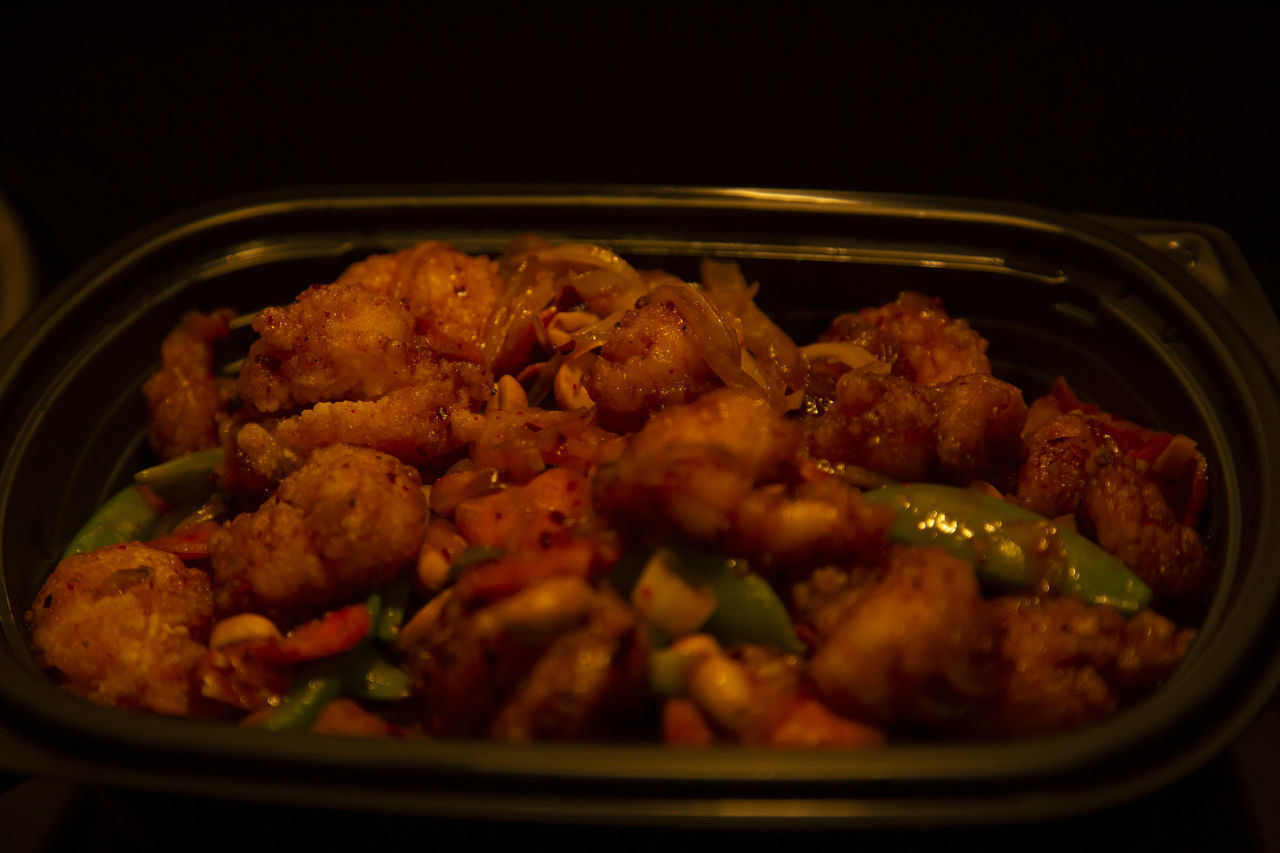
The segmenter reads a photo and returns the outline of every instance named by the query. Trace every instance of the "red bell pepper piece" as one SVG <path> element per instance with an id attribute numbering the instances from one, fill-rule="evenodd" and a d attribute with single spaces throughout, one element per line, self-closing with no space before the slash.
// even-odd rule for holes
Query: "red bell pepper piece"
<path id="1" fill-rule="evenodd" d="M 213 531 L 220 526 L 219 522 L 212 520 L 206 520 L 175 531 L 169 534 L 149 541 L 147 545 L 152 548 L 173 554 L 184 560 L 206 559 L 209 555 L 209 539 Z"/>
<path id="2" fill-rule="evenodd" d="M 372 617 L 365 604 L 357 604 L 329 612 L 296 628 L 283 638 L 262 640 L 254 643 L 251 654 L 261 661 L 278 664 L 295 664 L 333 656 L 351 650 L 367 635 L 372 626 Z"/>

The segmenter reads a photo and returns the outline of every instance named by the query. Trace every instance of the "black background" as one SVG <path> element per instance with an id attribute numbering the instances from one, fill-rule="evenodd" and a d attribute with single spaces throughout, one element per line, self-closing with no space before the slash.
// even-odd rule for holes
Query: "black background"
<path id="1" fill-rule="evenodd" d="M 1276 8 L 1165 4 L 1121 9 L 1083 4 L 1034 4 L 1010 10 L 964 4 L 540 4 L 516 7 L 468 1 L 446 4 L 322 3 L 141 7 L 59 3 L 6 11 L 0 32 L 0 184 L 21 215 L 35 247 L 42 289 L 51 286 L 131 230 L 186 208 L 246 192 L 322 184 L 558 182 L 812 188 L 1006 199 L 1080 212 L 1208 222 L 1233 236 L 1275 304 L 1280 271 L 1274 191 L 1279 70 Z M 1273 707 L 1233 750 L 1184 782 L 1120 810 L 996 837 L 1053 847 L 1124 838 L 1143 849 L 1280 848 L 1280 822 L 1269 811 L 1280 795 L 1272 758 L 1280 758 L 1280 715 Z M 17 784 L 3 798 L 3 816 L 37 813 L 41 793 L 53 839 L 135 841 L 152 833 L 93 791 Z M 401 825 L 406 833 L 464 838 L 475 827 Z M 350 827 L 350 818 L 292 814 L 312 827 Z M 201 815 L 200 804 L 167 802 L 165 815 Z M 219 808 L 232 822 L 256 817 L 243 809 Z M 955 840 L 993 841 L 969 832 Z M 863 842 L 905 840 L 877 835 Z"/>

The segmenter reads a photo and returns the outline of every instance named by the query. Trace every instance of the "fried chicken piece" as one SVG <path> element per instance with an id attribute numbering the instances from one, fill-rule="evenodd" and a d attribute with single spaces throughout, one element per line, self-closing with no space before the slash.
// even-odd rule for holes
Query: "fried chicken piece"
<path id="1" fill-rule="evenodd" d="M 834 477 L 801 484 L 793 490 L 782 484 L 775 484 L 755 489 L 736 505 L 732 513 L 731 530 L 723 544 L 732 553 L 749 558 L 756 569 L 771 576 L 778 570 L 800 570 L 830 563 L 845 563 L 875 554 L 886 543 L 888 530 L 896 517 L 891 508 L 871 504 L 863 499 L 857 489 Z"/>
<path id="2" fill-rule="evenodd" d="M 415 343 L 415 320 L 404 304 L 354 285 L 316 285 L 303 292 L 292 305 L 263 309 L 252 323 L 260 338 L 251 345 L 236 387 L 245 403 L 261 414 L 272 414 L 323 401 L 372 399 L 412 383 L 414 365 L 421 355 Z"/>
<path id="3" fill-rule="evenodd" d="M 653 413 L 674 405 L 692 402 L 703 394 L 724 384 L 711 365 L 716 360 L 738 368 L 741 350 L 736 336 L 716 309 L 689 284 L 664 284 L 651 291 L 623 316 L 618 327 L 601 349 L 600 356 L 582 378 L 584 387 L 597 407 L 600 426 L 617 433 L 638 430 Z"/>
<path id="4" fill-rule="evenodd" d="M 1022 462 L 1018 474 L 1015 495 L 1028 509 L 1050 518 L 1075 514 L 1087 479 L 1119 453 L 1119 449 L 1098 420 L 1076 413 L 1058 416 L 1038 427 L 1023 439 L 1020 453 Z"/>
<path id="5" fill-rule="evenodd" d="M 163 460 L 218 445 L 217 415 L 224 410 L 232 389 L 232 380 L 216 378 L 213 373 L 213 343 L 227 337 L 234 310 L 223 308 L 210 313 L 188 312 L 164 339 L 161 348 L 161 368 L 147 380 L 142 389 L 148 408 L 148 437 L 151 448 Z"/>
<path id="6" fill-rule="evenodd" d="M 990 601 L 989 608 L 1001 629 L 1000 655 L 1005 664 L 1000 685 L 987 708 L 965 725 L 968 734 L 987 737 L 1009 737 L 1069 730 L 1108 717 L 1123 703 L 1150 692 L 1171 672 L 1184 655 L 1195 632 L 1180 628 L 1153 611 L 1144 611 L 1129 619 L 1111 607 L 1087 604 L 1072 598 L 1037 599 L 1026 597 L 1006 597 Z"/>
<path id="7" fill-rule="evenodd" d="M 443 336 L 446 340 L 478 356 L 482 347 L 485 328 L 503 286 L 497 263 L 484 256 L 470 256 L 441 241 L 429 241 L 395 253 L 375 255 L 352 265 L 333 283 L 339 285 L 355 285 L 404 305 L 415 320 L 419 333 L 426 335 L 439 348 L 438 336 Z"/>
<path id="8" fill-rule="evenodd" d="M 608 697 L 631 694 L 644 670 L 644 638 L 636 633 L 633 613 L 611 591 L 596 592 L 587 578 L 596 559 L 596 547 L 588 540 L 574 540 L 564 545 L 517 552 L 501 559 L 466 569 L 426 626 L 414 626 L 405 657 L 425 728 L 435 734 L 477 736 L 495 733 L 511 739 L 566 737 L 613 723 L 611 708 L 627 712 Z"/>
<path id="9" fill-rule="evenodd" d="M 810 662 L 810 673 L 821 699 L 835 711 L 874 724 L 897 727 L 909 722 L 944 731 L 973 711 L 993 686 L 993 663 L 998 634 L 983 602 L 972 566 L 940 550 L 896 546 L 890 549 L 884 575 L 829 602 L 838 618 L 814 620 L 826 631 Z"/>
<path id="10" fill-rule="evenodd" d="M 596 423 L 593 411 L 584 409 L 568 412 L 526 406 L 513 411 L 498 409 L 485 412 L 483 416 L 457 417 L 454 421 L 454 430 L 459 439 L 470 446 L 470 457 L 477 467 L 496 469 L 506 481 L 525 482 L 549 466 L 568 468 L 585 476 L 589 475 L 602 463 L 614 459 L 621 450 L 623 438 L 600 428 Z"/>
<path id="11" fill-rule="evenodd" d="M 1206 606 L 1216 580 L 1216 573 L 1196 529 L 1178 522 L 1157 483 L 1131 457 L 1123 456 L 1104 467 L 1085 483 L 1079 507 L 1080 529 L 1091 532 L 1102 547 L 1119 558 L 1162 598 L 1183 601 L 1194 606 Z"/>
<path id="12" fill-rule="evenodd" d="M 811 454 L 834 463 L 854 464 L 899 481 L 938 479 L 965 485 L 978 478 L 1001 486 L 1012 485 L 1027 409 L 1019 389 L 987 374 L 966 374 L 931 388 L 868 370 L 846 371 L 835 384 L 835 401 L 820 414 L 806 418 Z"/>
<path id="13" fill-rule="evenodd" d="M 1021 392 L 1017 387 L 986 374 L 976 373 L 957 377 L 938 386 L 935 408 L 937 414 L 936 447 L 939 471 L 945 479 L 964 486 L 976 479 L 984 480 L 1003 490 L 1012 487 L 1016 474 L 1022 432 L 1028 409 Z"/>
<path id="14" fill-rule="evenodd" d="M 386 455 L 371 450 L 333 444 L 315 451 L 301 468 L 284 479 L 275 495 L 256 511 L 238 516 L 213 533 L 208 544 L 215 578 L 215 602 L 220 613 L 259 612 L 283 624 L 291 624 L 363 596 L 389 582 L 416 558 L 425 528 L 427 508 L 417 471 Z"/>
<path id="15" fill-rule="evenodd" d="M 941 300 L 906 291 L 894 302 L 837 317 L 820 338 L 825 341 L 850 341 L 858 343 L 882 360 L 891 364 L 894 375 L 922 385 L 936 385 L 963 375 L 992 372 L 986 353 L 987 342 L 962 319 L 953 319 L 946 313 Z"/>
<path id="16" fill-rule="evenodd" d="M 505 741 L 601 739 L 626 728 L 627 718 L 636 718 L 648 700 L 648 645 L 646 633 L 639 629 L 634 612 L 611 591 L 596 593 L 586 623 L 555 638 L 499 711 L 488 730 L 491 737 Z"/>
<path id="17" fill-rule="evenodd" d="M 276 430 L 279 440 L 297 452 L 304 454 L 316 448 L 339 443 L 371 448 L 395 457 L 408 464 L 423 467 L 460 449 L 465 442 L 453 430 L 453 419 L 458 414 L 479 412 L 492 390 L 488 375 L 483 369 L 469 363 L 427 360 L 418 366 L 412 386 L 394 390 L 374 400 L 321 403 L 281 422 Z"/>
<path id="18" fill-rule="evenodd" d="M 902 481 L 925 479 L 936 461 L 937 417 L 933 392 L 929 389 L 895 376 L 883 377 L 868 371 L 849 371 L 837 382 L 835 403 L 821 415 L 807 419 L 810 452 L 816 457 L 839 463 L 851 463 Z"/>
<path id="19" fill-rule="evenodd" d="M 269 418 L 258 421 L 227 419 L 221 433 L 226 462 L 220 472 L 220 485 L 225 491 L 251 499 L 256 494 L 263 500 L 275 484 L 299 467 L 311 451 L 339 443 L 373 449 L 420 468 L 429 468 L 462 448 L 466 441 L 453 429 L 458 416 L 473 416 L 482 408 L 491 390 L 486 371 L 470 363 L 425 359 L 415 369 L 416 384 L 389 392 L 378 399 L 321 403 L 284 419 Z"/>
<path id="20" fill-rule="evenodd" d="M 64 688 L 101 704 L 171 715 L 191 714 L 200 694 L 192 676 L 204 655 L 212 617 L 212 597 L 209 576 L 185 565 L 176 556 L 136 543 L 109 546 L 63 559 L 44 584 L 27 616 L 38 662 L 59 672 Z"/>
<path id="21" fill-rule="evenodd" d="M 732 513 L 757 484 L 774 479 L 800 450 L 800 429 L 757 396 L 745 391 L 721 388 L 688 405 L 659 412 L 640 430 L 615 462 L 601 466 L 594 479 L 594 497 L 599 511 L 610 517 L 614 525 L 635 534 L 658 537 L 673 529 L 704 540 L 715 540 L 732 528 Z"/>

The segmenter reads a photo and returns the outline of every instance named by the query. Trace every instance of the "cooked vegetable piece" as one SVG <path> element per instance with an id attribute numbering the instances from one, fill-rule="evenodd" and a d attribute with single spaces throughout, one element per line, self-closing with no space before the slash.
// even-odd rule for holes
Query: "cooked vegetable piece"
<path id="1" fill-rule="evenodd" d="M 455 580 L 465 571 L 471 567 L 498 560 L 506 554 L 506 549 L 492 546 L 469 546 L 449 565 L 449 580 Z"/>
<path id="2" fill-rule="evenodd" d="M 408 573 L 401 575 L 383 590 L 383 605 L 376 621 L 375 630 L 377 639 L 381 642 L 391 644 L 397 641 L 404 621 L 410 595 L 410 581 Z"/>
<path id="3" fill-rule="evenodd" d="M 362 680 L 354 681 L 348 685 L 347 692 L 358 698 L 385 701 L 394 701 L 408 698 L 411 694 L 409 677 L 406 672 L 392 664 L 379 654 L 373 653 L 371 662 L 364 671 Z"/>
<path id="4" fill-rule="evenodd" d="M 148 544 L 153 548 L 177 555 L 183 559 L 195 560 L 207 558 L 209 536 L 219 525 L 217 521 L 205 520 L 186 526 L 164 535 L 150 540 Z"/>
<path id="5" fill-rule="evenodd" d="M 742 642 L 766 645 L 795 653 L 803 653 L 806 647 L 797 636 L 786 608 L 765 579 L 751 571 L 746 561 L 729 557 L 680 542 L 659 551 L 665 555 L 662 561 L 666 569 L 678 575 L 693 592 L 704 587 L 716 603 L 714 612 L 699 626 L 707 633 L 726 643 Z M 626 579 L 631 571 L 615 571 L 614 580 Z M 679 601 L 701 598 L 696 596 L 672 596 Z M 635 581 L 637 590 L 644 580 L 647 570 Z M 656 627 L 668 633 L 668 626 L 660 623 Z"/>
<path id="6" fill-rule="evenodd" d="M 669 549 L 658 549 L 650 559 L 631 594 L 631 602 L 640 616 L 669 636 L 678 637 L 693 632 L 703 625 L 719 605 L 717 599 L 707 584 L 691 584 L 681 577 L 677 568 L 671 565 L 680 559 Z"/>
<path id="7" fill-rule="evenodd" d="M 306 731 L 326 706 L 341 694 L 343 681 L 331 673 L 328 667 L 317 667 L 315 673 L 299 677 L 291 691 L 283 699 L 280 705 L 258 723 L 258 727 L 271 731 Z"/>
<path id="8" fill-rule="evenodd" d="M 917 483 L 884 487 L 865 493 L 866 500 L 896 508 L 900 514 L 890 533 L 891 539 L 904 544 L 939 547 L 974 564 L 983 581 L 1005 588 L 1047 591 L 1101 604 L 1110 604 L 1129 614 L 1145 608 L 1153 592 L 1118 560 L 1082 535 L 1056 526 L 1050 520 L 1001 499 L 955 487 Z"/>
<path id="9" fill-rule="evenodd" d="M 156 495 L 174 505 L 201 504 L 214 492 L 215 484 L 213 476 L 215 468 L 223 461 L 223 452 L 219 447 L 186 454 L 135 473 L 134 481 L 151 489 Z"/>
<path id="10" fill-rule="evenodd" d="M 383 612 L 382 593 L 373 593 L 360 609 L 365 609 L 364 632 L 354 646 L 340 655 L 306 665 L 300 670 L 293 689 L 272 712 L 259 722 L 259 726 L 273 731 L 304 730 L 310 726 L 326 705 L 344 692 L 363 698 L 390 700 L 405 698 L 408 694 L 408 676 L 374 652 L 375 615 Z M 339 620 L 331 620 L 327 627 L 323 619 L 310 624 L 319 630 L 340 623 L 344 639 L 347 633 L 346 626 L 353 622 L 346 613 L 354 608 L 344 608 Z"/>
<path id="11" fill-rule="evenodd" d="M 160 515 L 156 505 L 148 499 L 137 485 L 131 484 L 115 494 L 94 513 L 89 520 L 73 538 L 61 556 L 65 558 L 75 554 L 86 553 L 101 547 L 132 541 L 147 540 Z"/>

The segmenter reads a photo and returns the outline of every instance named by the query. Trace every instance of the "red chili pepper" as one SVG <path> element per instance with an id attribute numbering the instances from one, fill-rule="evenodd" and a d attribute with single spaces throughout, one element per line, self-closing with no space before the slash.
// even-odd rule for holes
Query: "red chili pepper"
<path id="1" fill-rule="evenodd" d="M 209 555 L 209 537 L 220 525 L 218 521 L 206 520 L 150 541 L 146 544 L 152 548 L 173 554 L 184 560 L 206 559 Z"/>
<path id="2" fill-rule="evenodd" d="M 372 617 L 365 604 L 357 604 L 326 613 L 321 617 L 306 623 L 293 630 L 288 636 L 278 639 L 267 639 L 255 643 L 251 652 L 254 657 L 267 663 L 294 664 L 333 656 L 350 650 L 360 643 L 372 626 Z"/>

